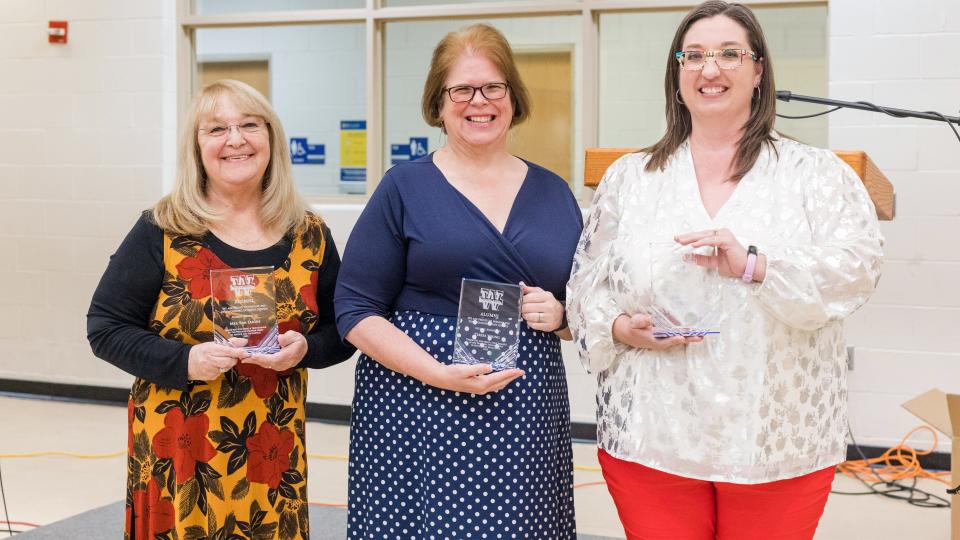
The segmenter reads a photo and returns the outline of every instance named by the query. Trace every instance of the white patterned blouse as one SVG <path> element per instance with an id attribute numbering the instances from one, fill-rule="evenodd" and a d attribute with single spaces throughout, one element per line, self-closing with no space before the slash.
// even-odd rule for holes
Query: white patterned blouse
<path id="1" fill-rule="evenodd" d="M 701 202 L 688 141 L 674 153 L 663 172 L 645 172 L 646 153 L 624 155 L 608 169 L 596 193 L 577 250 L 567 293 L 569 322 L 585 368 L 598 374 L 598 443 L 612 456 L 674 474 L 697 479 L 753 484 L 800 476 L 841 462 L 845 458 L 846 412 L 846 361 L 843 320 L 867 301 L 880 278 L 883 241 L 870 197 L 854 171 L 831 152 L 780 137 L 759 159 L 712 220 Z M 743 245 L 755 244 L 768 260 L 764 282 L 749 284 L 734 278 L 719 278 L 725 315 L 719 334 L 707 336 L 704 342 L 675 347 L 665 352 L 631 348 L 611 339 L 611 324 L 619 314 L 641 311 L 652 287 L 645 256 L 652 241 L 669 241 L 678 233 L 727 227 Z"/>

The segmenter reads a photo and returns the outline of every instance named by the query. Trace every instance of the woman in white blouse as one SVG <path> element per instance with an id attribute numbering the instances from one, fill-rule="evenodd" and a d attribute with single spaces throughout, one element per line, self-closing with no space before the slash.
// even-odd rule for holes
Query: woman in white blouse
<path id="1" fill-rule="evenodd" d="M 597 191 L 577 252 L 567 294 L 571 329 L 586 369 L 598 374 L 598 435 L 600 463 L 629 539 L 773 538 L 808 539 L 813 536 L 832 483 L 835 465 L 845 459 L 846 411 L 846 367 L 842 320 L 866 302 L 881 275 L 882 243 L 873 205 L 856 174 L 833 154 L 780 136 L 774 131 L 775 89 L 771 59 L 760 25 L 748 7 L 709 0 L 691 11 L 678 28 L 670 50 L 665 87 L 667 102 L 667 132 L 656 145 L 617 160 L 608 170 Z M 716 336 L 658 338 L 644 307 L 661 276 L 650 276 L 650 247 L 664 241 L 712 252 L 689 261 L 714 270 L 725 316 Z"/>

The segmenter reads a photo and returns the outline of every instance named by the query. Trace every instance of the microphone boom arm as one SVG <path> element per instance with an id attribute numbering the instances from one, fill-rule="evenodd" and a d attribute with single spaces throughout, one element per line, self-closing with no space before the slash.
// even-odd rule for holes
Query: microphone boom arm
<path id="1" fill-rule="evenodd" d="M 876 112 L 882 112 L 895 117 L 912 117 L 943 122 L 960 124 L 960 117 L 952 117 L 933 112 L 924 112 L 893 108 L 876 106 L 865 102 L 852 102 L 794 94 L 789 91 L 776 91 L 776 99 L 787 102 L 792 101 L 798 101 L 840 107 L 871 111 Z"/>

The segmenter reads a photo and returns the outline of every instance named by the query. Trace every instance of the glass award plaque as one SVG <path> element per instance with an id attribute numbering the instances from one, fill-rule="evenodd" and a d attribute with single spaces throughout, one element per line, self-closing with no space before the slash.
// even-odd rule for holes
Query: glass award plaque
<path id="1" fill-rule="evenodd" d="M 693 254 L 712 255 L 712 248 L 701 248 L 695 249 L 675 243 L 649 243 L 649 253 L 650 303 L 643 309 L 651 316 L 655 337 L 669 337 L 678 336 L 693 337 L 719 333 L 719 329 L 725 315 L 722 304 L 722 279 L 716 269 L 699 266 L 692 259 Z"/>
<path id="2" fill-rule="evenodd" d="M 462 280 L 454 350 L 452 361 L 456 364 L 475 364 L 482 363 L 491 364 L 495 371 L 516 367 L 519 351 L 522 290 L 519 285 L 470 279 Z"/>
<path id="3" fill-rule="evenodd" d="M 266 354 L 275 353 L 280 350 L 278 334 L 273 266 L 210 270 L 210 276 L 214 338 L 217 343 L 229 346 L 235 346 L 231 339 L 245 339 L 243 348 L 252 354 Z"/>

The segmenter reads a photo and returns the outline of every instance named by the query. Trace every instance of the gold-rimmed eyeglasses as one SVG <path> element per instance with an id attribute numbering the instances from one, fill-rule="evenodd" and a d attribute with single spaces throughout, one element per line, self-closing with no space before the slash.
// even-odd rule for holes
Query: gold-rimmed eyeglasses
<path id="1" fill-rule="evenodd" d="M 229 125 L 221 124 L 217 124 L 198 129 L 199 132 L 204 133 L 210 137 L 217 138 L 225 136 L 234 128 L 241 134 L 256 134 L 262 131 L 267 124 L 265 122 L 247 121 L 242 123 Z"/>
<path id="2" fill-rule="evenodd" d="M 505 97 L 509 88 L 509 84 L 496 82 L 498 83 L 488 83 L 481 86 L 460 85 L 444 88 L 443 91 L 448 94 L 451 101 L 455 103 L 462 103 L 472 101 L 478 90 L 486 100 L 498 100 Z"/>
<path id="3" fill-rule="evenodd" d="M 735 69 L 741 66 L 744 56 L 748 56 L 755 61 L 759 59 L 758 55 L 752 51 L 746 49 L 726 48 L 727 49 L 700 51 L 702 50 L 676 51 L 675 56 L 682 69 L 690 71 L 698 71 L 703 69 L 706 64 L 708 58 L 713 58 L 718 68 L 727 70 L 731 69 Z"/>

